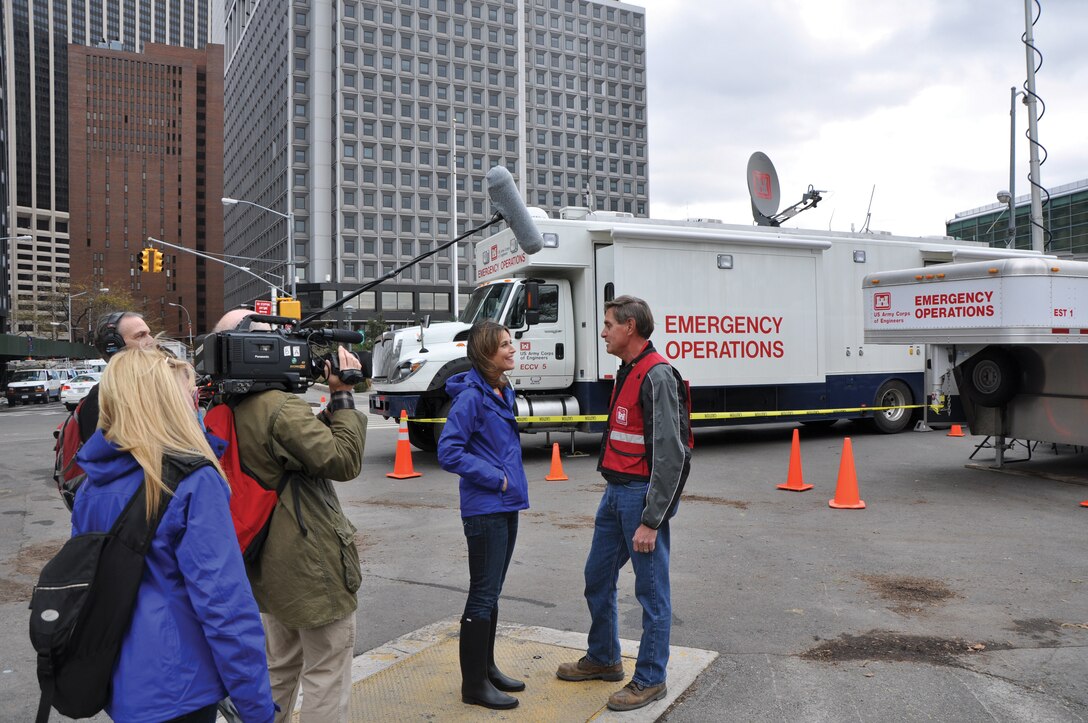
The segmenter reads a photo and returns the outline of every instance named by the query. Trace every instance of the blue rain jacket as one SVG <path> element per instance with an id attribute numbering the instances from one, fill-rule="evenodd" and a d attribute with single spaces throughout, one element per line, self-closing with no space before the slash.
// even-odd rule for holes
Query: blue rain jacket
<path id="1" fill-rule="evenodd" d="M 514 412 L 514 391 L 508 386 L 504 387 L 501 400 L 475 369 L 452 376 L 447 382 L 446 390 L 453 400 L 438 446 L 438 460 L 443 469 L 459 475 L 461 517 L 492 513 L 518 511 L 529 508 L 528 485 L 523 466 L 520 439 Z M 508 483 L 506 492 L 501 492 L 504 478 Z"/>
<path id="2" fill-rule="evenodd" d="M 112 695 L 106 710 L 114 721 L 166 721 L 212 704 L 229 695 L 245 721 L 272 721 L 274 717 L 262 625 L 246 574 L 230 515 L 227 484 L 213 467 L 204 467 L 183 478 L 168 504 L 149 549 L 131 623 L 112 677 Z M 76 459 L 88 475 L 76 496 L 72 515 L 73 535 L 109 530 L 145 476 L 134 456 L 117 448 L 98 430 L 82 447 Z"/>

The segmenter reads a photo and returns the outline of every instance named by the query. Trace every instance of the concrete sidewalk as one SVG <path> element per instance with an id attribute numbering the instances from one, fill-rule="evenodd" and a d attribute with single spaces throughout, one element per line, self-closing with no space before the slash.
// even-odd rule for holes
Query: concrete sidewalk
<path id="1" fill-rule="evenodd" d="M 560 663 L 579 659 L 586 649 L 586 635 L 540 627 L 500 623 L 496 646 L 496 660 L 503 672 L 526 681 L 526 691 L 516 694 L 521 704 L 513 710 L 495 711 L 461 703 L 457 619 L 446 619 L 417 630 L 355 657 L 350 721 L 391 720 L 475 721 L 485 717 L 497 720 L 623 721 L 633 723 L 656 721 L 692 684 L 700 673 L 718 657 L 718 652 L 671 646 L 668 670 L 668 696 L 637 711 L 618 713 L 606 709 L 607 697 L 625 684 L 621 682 L 591 681 L 576 683 L 559 680 L 554 673 Z M 639 643 L 621 639 L 623 662 L 628 678 L 633 671 Z"/>

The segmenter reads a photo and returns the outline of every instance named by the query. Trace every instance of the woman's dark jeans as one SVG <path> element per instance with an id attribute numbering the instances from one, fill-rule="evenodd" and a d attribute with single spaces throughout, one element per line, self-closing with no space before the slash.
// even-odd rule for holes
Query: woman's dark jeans
<path id="1" fill-rule="evenodd" d="M 518 512 L 504 512 L 470 516 L 462 519 L 464 531 L 467 540 L 470 576 L 469 594 L 464 611 L 464 618 L 470 620 L 479 619 L 492 620 L 493 611 L 497 611 L 498 601 L 515 546 L 518 524 Z"/>

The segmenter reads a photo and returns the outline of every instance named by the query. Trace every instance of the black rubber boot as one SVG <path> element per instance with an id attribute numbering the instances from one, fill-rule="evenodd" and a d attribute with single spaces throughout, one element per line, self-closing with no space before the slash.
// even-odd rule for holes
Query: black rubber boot
<path id="1" fill-rule="evenodd" d="M 490 624 L 490 635 L 489 639 L 487 672 L 489 680 L 499 691 L 512 692 L 523 691 L 526 687 L 524 682 L 504 675 L 496 666 L 494 655 L 494 649 L 497 631 L 497 609 L 493 609 Z"/>
<path id="2" fill-rule="evenodd" d="M 488 678 L 488 655 L 491 626 L 490 621 L 463 618 L 461 622 L 459 648 L 462 677 L 462 701 L 467 704 L 479 705 L 491 709 L 510 709 L 518 706 L 518 699 L 497 690 Z"/>

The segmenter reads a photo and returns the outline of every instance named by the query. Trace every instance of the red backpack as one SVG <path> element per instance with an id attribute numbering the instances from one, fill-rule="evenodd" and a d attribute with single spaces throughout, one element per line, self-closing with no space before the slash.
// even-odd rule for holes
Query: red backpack
<path id="1" fill-rule="evenodd" d="M 211 408 L 204 417 L 205 430 L 226 442 L 226 449 L 218 459 L 224 471 L 231 491 L 230 509 L 236 533 L 244 559 L 247 563 L 257 563 L 269 529 L 272 513 L 282 492 L 294 477 L 293 473 L 286 471 L 275 489 L 268 488 L 245 468 L 240 458 L 232 403 L 221 403 Z"/>
<path id="2" fill-rule="evenodd" d="M 80 435 L 79 416 L 85 400 L 80 400 L 74 409 L 52 434 L 56 440 L 54 448 L 55 458 L 53 478 L 65 504 L 70 512 L 73 508 L 74 498 L 77 490 L 84 480 L 86 475 L 76 461 L 76 456 L 83 443 Z"/>

